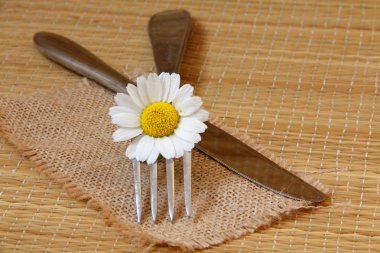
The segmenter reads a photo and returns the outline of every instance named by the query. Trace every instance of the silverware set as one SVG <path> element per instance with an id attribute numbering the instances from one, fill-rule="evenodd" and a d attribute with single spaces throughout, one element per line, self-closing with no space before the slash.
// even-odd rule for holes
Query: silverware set
<path id="1" fill-rule="evenodd" d="M 316 203 L 324 201 L 326 197 L 322 192 L 280 166 L 249 146 L 209 122 L 205 122 L 208 128 L 202 136 L 202 141 L 195 145 L 197 149 L 219 162 L 228 169 L 249 180 L 277 193 L 293 199 L 304 200 Z M 40 32 L 34 35 L 34 41 L 41 53 L 50 59 L 80 74 L 93 80 L 115 92 L 124 93 L 126 85 L 132 82 L 105 63 L 86 49 L 74 42 L 62 36 L 46 32 Z M 148 28 L 158 74 L 164 72 L 178 73 L 189 34 L 191 21 L 190 14 L 182 9 L 177 11 L 166 11 L 155 14 L 150 20 Z M 175 209 L 174 168 L 174 160 L 169 158 L 166 162 L 166 170 L 169 219 L 173 222 Z M 184 184 L 186 215 L 191 217 L 191 152 L 185 152 L 183 158 Z M 141 164 L 134 159 L 132 163 L 137 217 L 139 224 L 142 220 L 141 185 Z M 157 162 L 149 166 L 150 174 L 150 189 L 152 217 L 154 223 L 157 219 Z"/>

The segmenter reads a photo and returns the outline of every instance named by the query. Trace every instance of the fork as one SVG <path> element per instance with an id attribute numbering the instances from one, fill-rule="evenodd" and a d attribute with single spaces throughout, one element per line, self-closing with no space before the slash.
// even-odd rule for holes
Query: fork
<path id="1" fill-rule="evenodd" d="M 178 73 L 180 64 L 184 53 L 186 44 L 189 34 L 191 23 L 191 18 L 189 12 L 182 10 L 166 11 L 158 13 L 152 16 L 149 22 L 148 28 L 155 61 L 158 72 L 173 72 Z M 174 220 L 175 205 L 174 168 L 174 159 L 166 159 L 166 174 L 169 218 L 172 223 Z M 183 161 L 183 167 L 186 217 L 191 217 L 191 151 L 184 152 Z M 137 215 L 137 222 L 141 224 L 142 214 L 141 177 L 140 166 L 140 162 L 133 160 L 132 165 L 134 181 L 135 200 Z M 151 212 L 153 223 L 155 223 L 157 218 L 157 162 L 149 165 L 150 175 L 150 190 Z"/>
<path id="2" fill-rule="evenodd" d="M 125 85 L 133 82 L 126 78 L 89 51 L 73 41 L 60 35 L 48 32 L 39 32 L 34 35 L 34 41 L 40 52 L 48 58 L 61 65 L 77 73 L 93 80 L 115 92 L 125 93 Z M 155 60 L 158 72 L 173 72 L 178 73 L 184 52 L 191 25 L 191 18 L 189 13 L 184 10 L 177 10 L 173 11 L 166 11 L 155 14 L 150 19 L 148 28 Z M 186 214 L 190 218 L 191 212 L 191 152 L 185 152 L 183 157 L 184 183 Z M 174 160 L 169 158 L 166 162 L 167 186 L 169 218 L 173 223 L 174 215 Z M 140 163 L 135 160 L 132 163 L 136 207 L 137 213 L 137 222 L 141 223 L 142 206 L 141 195 Z M 148 167 L 150 168 L 151 209 L 153 222 L 156 222 L 157 216 L 157 162 Z"/>
<path id="3" fill-rule="evenodd" d="M 184 153 L 183 160 L 184 182 L 185 202 L 186 216 L 189 217 L 191 216 L 191 151 L 189 151 Z M 174 219 L 174 213 L 175 207 L 174 203 L 175 199 L 174 192 L 175 191 L 174 184 L 174 159 L 166 159 L 166 172 L 167 186 L 168 202 L 169 218 L 172 223 Z M 140 163 L 134 159 L 132 163 L 134 182 L 135 197 L 137 216 L 137 222 L 140 223 L 142 218 L 141 183 Z M 149 166 L 150 174 L 150 192 L 151 210 L 152 220 L 155 224 L 157 217 L 157 162 L 147 166 Z"/>

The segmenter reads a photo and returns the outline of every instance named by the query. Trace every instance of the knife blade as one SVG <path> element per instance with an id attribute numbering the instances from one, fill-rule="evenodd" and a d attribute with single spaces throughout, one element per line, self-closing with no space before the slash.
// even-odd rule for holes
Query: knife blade
<path id="1" fill-rule="evenodd" d="M 255 183 L 280 194 L 298 200 L 305 200 L 316 203 L 324 201 L 326 197 L 325 194 L 264 156 L 260 153 L 226 132 L 207 121 L 208 128 L 202 136 L 202 141 L 196 145 L 196 148 L 208 155 L 232 171 Z M 53 33 L 45 32 L 40 32 L 35 34 L 34 41 L 37 47 L 43 55 L 57 63 L 73 71 L 91 79 L 108 88 L 116 92 L 125 92 L 125 85 L 132 82 L 112 68 L 89 51 L 78 44 L 65 37 Z M 186 42 L 188 34 L 188 30 L 185 31 L 187 35 L 178 37 L 178 29 L 173 29 L 171 33 L 161 34 L 161 38 L 159 41 L 160 53 L 155 53 L 155 59 L 156 63 L 168 61 L 168 69 L 178 67 L 184 53 L 184 46 Z M 185 11 L 172 11 L 173 16 L 169 16 L 163 21 L 173 25 L 181 26 L 181 22 L 187 23 L 182 26 L 189 30 L 190 14 Z M 154 53 L 156 44 L 152 43 Z M 164 38 L 170 38 L 166 44 Z M 179 38 L 181 43 L 177 43 Z M 169 53 L 164 52 L 169 49 Z"/>
<path id="2" fill-rule="evenodd" d="M 325 194 L 277 164 L 254 149 L 211 123 L 207 122 L 208 129 L 202 136 L 202 141 L 196 145 L 199 150 L 208 155 L 234 172 L 249 180 L 277 193 L 296 199 L 306 200 L 315 203 L 321 202 L 325 200 Z"/>

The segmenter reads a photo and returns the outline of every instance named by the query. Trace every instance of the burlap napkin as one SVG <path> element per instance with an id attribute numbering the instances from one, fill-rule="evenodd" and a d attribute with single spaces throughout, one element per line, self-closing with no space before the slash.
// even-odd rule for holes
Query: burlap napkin
<path id="1" fill-rule="evenodd" d="M 151 223 L 149 199 L 149 172 L 144 165 L 142 171 L 143 215 L 142 225 L 137 225 L 136 218 L 131 163 L 124 155 L 127 143 L 113 143 L 111 136 L 115 128 L 110 122 L 107 109 L 114 104 L 111 93 L 98 86 L 91 84 L 80 84 L 74 87 L 17 97 L 0 97 L 0 110 L 2 135 L 6 138 L 28 157 L 46 174 L 55 181 L 60 183 L 76 199 L 86 201 L 103 212 L 107 223 L 120 229 L 129 239 L 148 245 L 162 244 L 180 247 L 185 250 L 201 249 L 253 232 L 258 228 L 269 224 L 283 215 L 301 208 L 310 207 L 310 202 L 293 200 L 274 193 L 256 185 L 236 175 L 205 155 L 195 150 L 193 154 L 192 191 L 193 218 L 185 218 L 183 184 L 181 162 L 176 160 L 175 176 L 176 198 L 175 222 L 170 224 L 167 215 L 165 171 L 163 164 L 159 164 L 158 179 L 158 224 Z M 248 137 L 234 133 L 236 137 L 259 150 L 267 156 L 286 166 L 286 164 L 258 146 Z M 320 189 L 326 192 L 325 188 L 314 180 L 306 179 Z M 225 130 L 231 132 L 229 128 L 219 124 Z"/>

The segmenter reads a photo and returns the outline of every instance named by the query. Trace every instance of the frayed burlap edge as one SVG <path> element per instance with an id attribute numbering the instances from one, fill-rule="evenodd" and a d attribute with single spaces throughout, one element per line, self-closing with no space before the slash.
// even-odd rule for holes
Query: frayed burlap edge
<path id="1" fill-rule="evenodd" d="M 197 249 L 205 249 L 210 247 L 254 232 L 261 228 L 269 227 L 273 222 L 278 221 L 285 217 L 303 210 L 316 208 L 313 203 L 307 202 L 290 210 L 284 210 L 283 207 L 277 207 L 283 210 L 280 212 L 270 212 L 264 217 L 259 220 L 254 220 L 239 230 L 217 235 L 215 238 L 205 238 L 201 241 L 194 241 L 195 247 L 186 243 L 160 240 L 142 231 L 138 225 L 126 224 L 115 217 L 107 207 L 100 201 L 87 194 L 82 188 L 77 185 L 68 177 L 64 175 L 52 166 L 39 155 L 38 151 L 26 146 L 19 140 L 12 135 L 11 128 L 7 123 L 4 114 L 0 109 L 0 131 L 3 137 L 25 157 L 32 161 L 37 169 L 68 192 L 69 196 L 77 200 L 83 201 L 88 205 L 96 210 L 101 212 L 107 225 L 118 229 L 126 238 L 130 242 L 144 248 L 146 252 L 150 251 L 156 246 L 171 246 L 185 251 L 192 252 Z M 274 153 L 257 143 L 246 134 L 242 134 L 235 130 L 225 125 L 220 119 L 213 117 L 208 121 L 223 130 L 235 136 L 235 137 L 256 150 L 271 160 L 300 177 L 307 182 L 326 194 L 330 194 L 329 190 L 319 181 L 304 174 L 294 172 L 285 160 L 276 156 Z M 76 89 L 71 86 L 55 89 L 51 91 L 38 92 L 39 94 L 43 93 L 46 95 L 57 91 L 63 92 L 72 89 Z M 77 85 L 95 87 L 86 80 Z M 109 92 L 104 89 L 104 94 L 109 96 Z M 258 223 L 262 225 L 254 225 Z"/>

